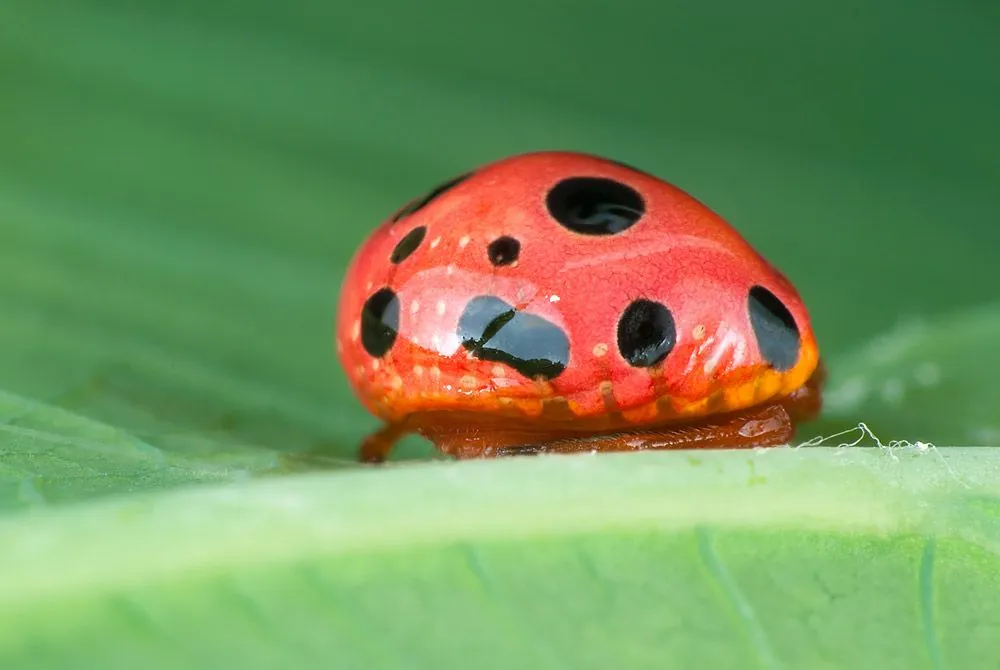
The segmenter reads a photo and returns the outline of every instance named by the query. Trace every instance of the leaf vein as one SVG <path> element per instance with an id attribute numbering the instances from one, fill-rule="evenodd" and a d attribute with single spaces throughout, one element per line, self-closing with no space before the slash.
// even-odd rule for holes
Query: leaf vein
<path id="1" fill-rule="evenodd" d="M 938 635 L 935 622 L 933 605 L 934 601 L 934 566 L 936 550 L 936 540 L 930 536 L 925 543 L 921 559 L 919 578 L 919 596 L 925 644 L 932 668 L 938 670 L 943 669 Z"/>
<path id="2" fill-rule="evenodd" d="M 739 616 L 755 649 L 760 666 L 769 670 L 778 670 L 781 666 L 772 649 L 769 641 L 753 609 L 715 549 L 711 532 L 705 526 L 699 526 L 697 531 L 699 552 L 702 560 L 709 573 L 720 586 Z"/>

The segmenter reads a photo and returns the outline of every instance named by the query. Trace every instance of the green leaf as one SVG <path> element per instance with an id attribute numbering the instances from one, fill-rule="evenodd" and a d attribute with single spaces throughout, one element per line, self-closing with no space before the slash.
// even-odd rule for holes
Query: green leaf
<path id="1" fill-rule="evenodd" d="M 996 449 L 815 449 L 523 459 L 489 463 L 422 462 L 363 469 L 351 459 L 360 439 L 377 424 L 351 395 L 334 357 L 331 324 L 339 281 L 352 251 L 379 220 L 430 186 L 488 160 L 527 149 L 566 148 L 605 154 L 665 176 L 718 210 L 793 280 L 809 303 L 833 375 L 826 419 L 802 430 L 802 439 L 867 422 L 885 439 L 996 445 L 996 311 L 940 317 L 955 305 L 995 301 L 996 203 L 999 89 L 986 87 L 999 56 L 991 10 L 951 3 L 887 1 L 865 15 L 788 13 L 786 3 L 626 4 L 505 2 L 501 12 L 461 1 L 368 3 L 239 0 L 31 0 L 0 10 L 0 668 L 533 668 L 762 667 L 990 668 L 997 665 L 999 478 Z M 924 315 L 927 325 L 863 346 L 903 313 Z M 428 461 L 429 446 L 414 438 L 396 459 Z"/>
<path id="2" fill-rule="evenodd" d="M 856 351 L 833 359 L 829 386 L 825 394 L 824 427 L 864 421 L 884 442 L 899 440 L 986 446 L 1000 444 L 1000 386 L 997 382 L 996 343 L 1000 341 L 1000 306 L 990 305 L 931 319 L 910 319 Z"/>
<path id="3" fill-rule="evenodd" d="M 1000 614 L 995 595 L 1000 587 L 1000 491 L 996 450 L 958 448 L 936 453 L 915 450 L 829 449 L 525 458 L 494 462 L 444 463 L 296 476 L 125 497 L 11 517 L 0 523 L 0 658 L 3 667 L 186 668 L 263 667 L 504 668 L 698 667 L 993 667 L 1000 659 L 995 633 Z"/>

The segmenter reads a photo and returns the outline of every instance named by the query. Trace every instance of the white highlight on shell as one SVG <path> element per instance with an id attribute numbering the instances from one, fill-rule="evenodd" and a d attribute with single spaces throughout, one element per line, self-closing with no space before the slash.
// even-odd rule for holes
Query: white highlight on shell
<path id="1" fill-rule="evenodd" d="M 736 330 L 728 330 L 723 336 L 717 345 L 712 351 L 711 355 L 705 362 L 703 370 L 706 376 L 711 376 L 715 370 L 720 364 L 723 358 L 727 353 L 731 354 L 729 365 L 734 368 L 742 364 L 746 350 L 746 344 L 744 340 Z"/>
<path id="2" fill-rule="evenodd" d="M 439 300 L 436 305 L 436 311 L 439 316 L 443 316 L 446 312 L 447 308 L 447 303 L 443 300 Z"/>
<path id="3" fill-rule="evenodd" d="M 459 249 L 463 249 L 470 243 L 471 239 L 469 235 L 464 235 L 459 241 L 458 245 Z"/>
<path id="4" fill-rule="evenodd" d="M 429 248 L 432 249 L 436 248 L 440 243 L 441 241 L 441 237 L 439 236 L 435 238 L 429 243 Z"/>
<path id="5" fill-rule="evenodd" d="M 415 315 L 419 312 L 420 306 L 419 301 L 413 300 L 410 305 L 410 314 Z"/>
<path id="6" fill-rule="evenodd" d="M 552 303 L 555 303 L 560 301 L 560 297 L 554 294 L 549 297 L 549 301 Z"/>

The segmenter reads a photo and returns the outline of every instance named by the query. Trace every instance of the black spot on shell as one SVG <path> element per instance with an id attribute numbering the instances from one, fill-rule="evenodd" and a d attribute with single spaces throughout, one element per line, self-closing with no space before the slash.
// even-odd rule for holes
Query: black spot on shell
<path id="1" fill-rule="evenodd" d="M 791 369 L 798 360 L 800 349 L 800 333 L 793 317 L 785 305 L 769 290 L 761 286 L 754 286 L 749 290 L 748 303 L 750 321 L 763 359 L 775 370 L 784 371 Z"/>
<path id="2" fill-rule="evenodd" d="M 372 357 L 381 358 L 392 348 L 398 332 L 399 324 L 399 303 L 397 295 L 390 288 L 386 287 L 376 292 L 367 299 L 362 309 L 360 334 L 363 347 Z"/>
<path id="3" fill-rule="evenodd" d="M 464 347 L 479 359 L 506 364 L 526 377 L 552 379 L 562 373 L 569 361 L 569 339 L 562 329 L 540 316 L 517 311 L 514 307 L 498 297 L 485 295 L 471 299 L 466 306 L 459 320 L 457 334 Z"/>
<path id="4" fill-rule="evenodd" d="M 422 242 L 426 234 L 427 230 L 425 226 L 418 226 L 405 235 L 397 244 L 390 255 L 390 261 L 394 264 L 398 264 L 410 256 L 419 246 Z"/>
<path id="5" fill-rule="evenodd" d="M 417 212 L 426 206 L 435 199 L 467 179 L 474 173 L 468 172 L 452 179 L 436 187 L 424 196 L 413 200 L 398 211 L 392 218 L 393 223 L 400 221 L 403 218 Z"/>
<path id="6" fill-rule="evenodd" d="M 551 216 L 561 225 L 574 232 L 589 235 L 611 235 L 623 232 L 639 221 L 645 212 L 645 203 L 642 197 L 636 190 L 625 184 L 611 179 L 594 177 L 571 177 L 558 182 L 549 192 L 546 198 L 546 205 Z"/>
<path id="7" fill-rule="evenodd" d="M 623 312 L 618 322 L 617 339 L 619 351 L 624 359 L 632 366 L 642 368 L 654 366 L 664 360 L 676 345 L 676 328 L 674 319 L 669 309 L 660 303 L 644 299 L 640 299 L 631 303 Z"/>
<path id="8" fill-rule="evenodd" d="M 518 260 L 520 249 L 520 243 L 517 239 L 507 236 L 503 236 L 490 243 L 487 249 L 487 255 L 492 265 L 497 266 L 502 266 L 511 264 Z"/>

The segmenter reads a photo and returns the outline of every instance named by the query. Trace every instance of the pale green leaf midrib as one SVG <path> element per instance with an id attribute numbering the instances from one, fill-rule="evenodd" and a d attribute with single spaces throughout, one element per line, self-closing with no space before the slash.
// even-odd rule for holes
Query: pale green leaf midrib
<path id="1" fill-rule="evenodd" d="M 33 599 L 141 584 L 191 570 L 231 570 L 355 552 L 367 552 L 469 539 L 545 537 L 636 529 L 679 530 L 700 526 L 802 529 L 848 533 L 963 532 L 963 528 L 950 528 L 951 510 L 959 501 L 954 479 L 971 482 L 969 489 L 996 495 L 1000 482 L 988 479 L 996 468 L 984 467 L 987 450 L 951 448 L 947 466 L 929 453 L 908 453 L 894 459 L 879 449 L 783 449 L 757 453 L 721 452 L 699 456 L 697 465 L 678 453 L 429 464 L 320 475 L 293 476 L 109 499 L 71 507 L 18 514 L 0 521 L 0 537 L 18 537 L 0 553 L 0 608 L 14 608 Z M 86 560 L 80 560 L 79 547 L 86 547 Z"/>

